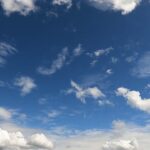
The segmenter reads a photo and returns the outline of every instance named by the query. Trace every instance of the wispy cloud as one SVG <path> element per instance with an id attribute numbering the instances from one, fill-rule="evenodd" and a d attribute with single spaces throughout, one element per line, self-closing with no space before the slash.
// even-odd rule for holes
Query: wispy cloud
<path id="1" fill-rule="evenodd" d="M 57 57 L 52 63 L 50 67 L 46 67 L 42 66 L 38 67 L 37 71 L 41 74 L 44 75 L 51 75 L 55 73 L 59 70 L 63 68 L 66 65 L 68 65 L 72 63 L 72 62 L 75 58 L 80 56 L 83 52 L 84 51 L 81 44 L 78 44 L 77 47 L 75 47 L 69 54 L 69 50 L 68 47 L 63 48 L 61 52 L 61 53 L 58 54 Z"/>
<path id="2" fill-rule="evenodd" d="M 113 49 L 112 47 L 109 47 L 105 49 L 100 49 L 96 50 L 93 52 L 88 52 L 87 55 L 88 56 L 93 59 L 91 63 L 92 66 L 94 66 L 98 61 L 100 57 L 104 55 L 105 56 L 109 54 Z"/>
<path id="3" fill-rule="evenodd" d="M 26 15 L 30 13 L 31 11 L 35 11 L 36 10 L 35 1 L 37 0 L 0 0 L 1 5 L 3 9 L 4 10 L 6 15 L 11 15 L 9 14 L 14 13 L 16 12 L 21 14 L 22 15 Z"/>
<path id="4" fill-rule="evenodd" d="M 98 87 L 93 87 L 83 88 L 75 82 L 73 81 L 71 81 L 71 84 L 72 88 L 67 91 L 68 94 L 73 93 L 75 93 L 76 97 L 82 102 L 85 103 L 86 98 L 90 98 L 97 99 L 102 97 L 106 97 L 105 96 L 102 92 Z"/>
<path id="5" fill-rule="evenodd" d="M 106 72 L 108 75 L 114 74 L 113 73 L 112 69 L 107 69 Z"/>
<path id="6" fill-rule="evenodd" d="M 96 8 L 104 11 L 108 10 L 119 11 L 124 15 L 125 15 L 131 12 L 139 5 L 142 0 L 87 0 L 90 4 Z"/>
<path id="7" fill-rule="evenodd" d="M 12 112 L 9 110 L 2 107 L 0 107 L 0 119 L 8 120 L 12 118 Z"/>
<path id="8" fill-rule="evenodd" d="M 132 70 L 132 74 L 137 77 L 142 78 L 149 77 L 150 75 L 150 67 L 149 63 L 150 59 L 150 52 L 146 52 L 137 62 L 136 65 Z"/>
<path id="9" fill-rule="evenodd" d="M 20 77 L 15 79 L 14 85 L 20 87 L 21 89 L 20 88 L 21 92 L 21 95 L 25 96 L 25 95 L 29 94 L 32 90 L 36 88 L 37 86 L 32 78 L 26 76 L 22 76 Z"/>
<path id="10" fill-rule="evenodd" d="M 4 66 L 2 65 L 6 64 L 7 60 L 6 61 L 7 57 L 8 57 L 16 53 L 17 51 L 17 49 L 8 43 L 4 42 L 0 42 L 0 66 Z"/>
<path id="11" fill-rule="evenodd" d="M 59 70 L 65 65 L 67 57 L 69 53 L 68 52 L 68 48 L 67 47 L 63 49 L 61 53 L 59 53 L 56 59 L 57 60 L 54 60 L 49 68 L 46 68 L 42 66 L 37 69 L 40 74 L 45 75 L 51 75 L 55 73 L 55 72 Z"/>
<path id="12" fill-rule="evenodd" d="M 126 100 L 127 98 L 127 103 L 131 106 L 135 108 L 139 109 L 148 113 L 150 113 L 150 99 L 142 98 L 140 92 L 138 91 L 132 91 L 126 88 L 122 87 L 121 87 L 117 89 L 117 95 L 123 96 Z"/>

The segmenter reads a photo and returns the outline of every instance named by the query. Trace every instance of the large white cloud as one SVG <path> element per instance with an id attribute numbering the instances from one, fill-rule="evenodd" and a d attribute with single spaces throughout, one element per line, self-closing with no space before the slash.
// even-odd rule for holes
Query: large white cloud
<path id="1" fill-rule="evenodd" d="M 126 88 L 122 87 L 121 87 L 117 89 L 117 94 L 121 96 L 122 96 L 127 99 L 127 103 L 133 107 L 139 109 L 148 113 L 150 113 L 150 99 L 142 98 L 140 92 L 138 91 L 132 91 Z"/>
<path id="2" fill-rule="evenodd" d="M 14 85 L 20 87 L 21 89 L 21 95 L 23 95 L 23 96 L 30 93 L 31 91 L 37 87 L 37 86 L 32 78 L 26 76 L 22 76 L 18 78 L 17 77 L 14 83 Z"/>
<path id="3" fill-rule="evenodd" d="M 120 12 L 124 15 L 127 14 L 131 12 L 140 4 L 141 0 L 88 0 L 89 3 L 98 9 L 105 10 L 122 11 Z"/>
<path id="4" fill-rule="evenodd" d="M 43 134 L 39 134 L 39 133 L 31 135 L 31 136 L 32 137 L 28 138 L 23 135 L 23 133 L 19 132 L 9 132 L 6 130 L 4 130 L 0 128 L 0 149 L 3 150 L 26 150 L 24 149 L 29 150 L 38 150 L 36 149 L 41 150 L 51 150 L 53 147 L 53 143 Z"/>
<path id="5" fill-rule="evenodd" d="M 12 13 L 17 12 L 21 14 L 22 15 L 26 15 L 30 13 L 31 11 L 35 11 L 36 10 L 35 1 L 36 0 L 0 0 L 1 5 L 7 15 L 11 14 Z"/>
<path id="6" fill-rule="evenodd" d="M 48 150 L 52 148 L 52 149 L 57 150 L 67 150 L 65 149 L 74 150 L 105 150 L 103 149 L 108 150 L 107 146 L 108 147 L 111 148 L 115 148 L 113 149 L 108 149 L 110 150 L 149 150 L 150 144 L 149 140 L 150 138 L 150 127 L 149 125 L 143 126 L 139 126 L 134 124 L 126 123 L 122 121 L 114 121 L 113 124 L 112 128 L 107 130 L 95 129 L 91 129 L 83 131 L 77 130 L 72 130 L 68 128 L 62 128 L 60 131 L 60 128 L 56 129 L 46 130 L 45 131 L 37 129 L 27 128 L 18 127 L 18 126 L 11 124 L 3 123 L 3 125 L 0 121 L 0 125 L 3 129 L 0 130 L 0 149 L 5 150 L 24 150 L 24 148 L 27 150 Z M 10 134 L 13 139 L 13 140 L 10 141 Z M 47 137 L 43 134 L 41 133 L 46 133 Z M 53 142 L 55 143 L 55 146 L 53 146 Z M 52 142 L 50 139 L 54 140 Z"/>
<path id="7" fill-rule="evenodd" d="M 104 150 L 137 150 L 138 149 L 138 145 L 136 140 L 120 140 L 118 141 L 112 141 L 114 142 L 110 141 L 106 142 L 106 144 L 104 144 L 103 149 Z"/>

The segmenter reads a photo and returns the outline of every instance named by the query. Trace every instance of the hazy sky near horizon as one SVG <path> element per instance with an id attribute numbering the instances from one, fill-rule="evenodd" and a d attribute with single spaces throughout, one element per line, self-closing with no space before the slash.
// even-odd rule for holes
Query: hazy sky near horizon
<path id="1" fill-rule="evenodd" d="M 150 43 L 150 2 L 147 0 L 42 0 L 0 0 L 0 149 L 5 150 L 35 150 L 54 150 L 92 150 L 148 150 L 150 146 L 149 137 L 150 139 Z"/>

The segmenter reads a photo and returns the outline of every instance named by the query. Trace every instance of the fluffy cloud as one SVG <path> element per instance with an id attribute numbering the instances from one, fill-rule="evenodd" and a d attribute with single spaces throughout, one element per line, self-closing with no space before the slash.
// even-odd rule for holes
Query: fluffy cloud
<path id="1" fill-rule="evenodd" d="M 141 0 L 88 0 L 89 3 L 98 9 L 103 10 L 109 10 L 118 11 L 122 11 L 120 12 L 124 15 L 127 14 L 131 12 L 140 4 Z"/>
<path id="2" fill-rule="evenodd" d="M 41 133 L 42 134 L 36 134 L 32 135 L 29 142 L 31 146 L 35 147 L 36 148 L 45 149 L 49 150 L 53 148 L 53 144 L 45 135 Z"/>
<path id="3" fill-rule="evenodd" d="M 72 4 L 72 0 L 53 0 L 52 3 L 54 5 L 58 5 L 59 6 L 63 5 L 67 6 L 68 9 L 71 8 Z"/>
<path id="4" fill-rule="evenodd" d="M 96 50 L 94 53 L 95 56 L 98 57 L 103 56 L 101 55 L 106 55 L 110 53 L 111 50 L 112 52 L 113 48 L 112 47 L 108 47 L 110 48 Z"/>
<path id="5" fill-rule="evenodd" d="M 35 4 L 35 0 L 0 0 L 1 5 L 6 14 L 7 15 L 11 15 L 9 14 L 17 12 L 20 13 L 22 15 L 26 15 L 30 13 L 31 11 L 35 11 L 36 7 Z"/>
<path id="6" fill-rule="evenodd" d="M 17 52 L 16 48 L 9 44 L 5 42 L 0 42 L 0 66 L 4 65 L 6 62 L 6 58 L 12 55 Z"/>
<path id="7" fill-rule="evenodd" d="M 150 144 L 149 140 L 150 136 L 150 126 L 148 125 L 144 126 L 140 126 L 133 124 L 126 123 L 122 121 L 113 121 L 113 125 L 111 129 L 107 130 L 94 129 L 82 131 L 78 130 L 73 130 L 66 128 L 58 128 L 56 133 L 54 128 L 53 129 L 46 131 L 41 131 L 39 129 L 25 128 L 20 127 L 10 124 L 2 124 L 0 121 L 0 125 L 3 129 L 0 130 L 0 149 L 5 150 L 14 150 L 12 149 L 22 150 L 26 149 L 27 150 L 48 150 L 52 148 L 53 148 L 53 143 L 48 137 L 51 137 L 52 140 L 55 141 L 55 145 L 54 150 L 67 150 L 65 149 L 74 150 L 108 150 L 149 150 Z M 48 138 L 43 134 L 41 133 L 45 133 L 47 132 Z M 11 138 L 11 142 L 10 139 L 10 135 L 12 135 Z"/>
<path id="8" fill-rule="evenodd" d="M 137 150 L 138 149 L 138 145 L 136 141 L 137 140 L 127 140 L 129 141 L 123 140 L 118 140 L 120 141 L 109 142 L 105 142 L 107 143 L 103 146 L 103 150 Z"/>
<path id="9" fill-rule="evenodd" d="M 112 129 L 108 130 L 95 130 L 79 131 L 75 134 L 67 138 L 64 138 L 57 143 L 56 144 L 56 149 L 54 150 L 59 150 L 61 147 L 61 150 L 67 150 L 65 149 L 73 150 L 77 150 L 75 149 L 82 150 L 129 150 L 142 150 L 140 149 L 149 150 L 149 149 L 150 144 L 149 141 L 150 134 L 149 136 L 150 130 L 149 126 L 146 126 L 142 127 L 132 124 L 128 124 L 124 122 L 120 121 L 115 121 L 114 120 Z"/>
<path id="10" fill-rule="evenodd" d="M 71 81 L 71 86 L 73 87 L 66 92 L 69 93 L 75 93 L 76 97 L 81 100 L 81 102 L 85 103 L 85 99 L 88 98 L 92 98 L 97 99 L 102 97 L 106 97 L 105 96 L 102 92 L 98 87 L 93 87 L 83 88 L 79 86 L 81 85 L 79 85 L 73 81 Z"/>
<path id="11" fill-rule="evenodd" d="M 31 135 L 31 137 L 29 139 L 24 137 L 23 133 L 19 132 L 9 132 L 6 130 L 0 129 L 0 149 L 3 150 L 11 150 L 15 149 L 20 150 L 26 149 L 27 150 L 32 150 L 30 149 L 35 150 L 33 149 L 38 150 L 36 149 L 41 150 L 41 149 L 44 150 L 51 150 L 53 147 L 53 143 L 43 134 L 37 134 Z"/>
<path id="12" fill-rule="evenodd" d="M 121 87 L 117 89 L 117 94 L 124 97 L 126 100 L 127 98 L 127 103 L 132 106 L 132 107 L 137 108 L 148 113 L 150 113 L 150 99 L 148 99 L 142 98 L 139 91 L 132 91 L 126 88 L 122 87 Z"/>
<path id="13" fill-rule="evenodd" d="M 14 85 L 20 87 L 21 89 L 21 95 L 24 95 L 22 96 L 29 94 L 32 90 L 36 88 L 37 86 L 32 78 L 26 76 L 22 76 L 18 78 L 17 78 L 14 83 Z"/>
<path id="14" fill-rule="evenodd" d="M 67 56 L 68 56 L 68 48 L 64 48 L 60 54 L 58 54 L 57 59 L 53 61 L 51 66 L 49 67 L 51 68 L 40 67 L 38 68 L 38 72 L 43 75 L 50 75 L 54 74 L 57 70 L 59 70 L 65 65 Z"/>
<path id="15" fill-rule="evenodd" d="M 146 52 L 137 62 L 136 66 L 134 67 L 132 71 L 133 75 L 141 78 L 150 77 L 150 67 L 149 63 L 150 57 L 150 52 Z"/>

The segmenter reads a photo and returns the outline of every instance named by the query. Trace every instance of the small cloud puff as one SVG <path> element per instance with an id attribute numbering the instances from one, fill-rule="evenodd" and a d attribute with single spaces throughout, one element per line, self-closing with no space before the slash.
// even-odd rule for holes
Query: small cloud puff
<path id="1" fill-rule="evenodd" d="M 24 96 L 28 94 L 34 89 L 37 87 L 37 86 L 32 78 L 26 76 L 22 76 L 20 77 L 15 79 L 14 85 L 20 87 L 21 89 L 20 88 L 21 92 L 21 95 Z"/>

